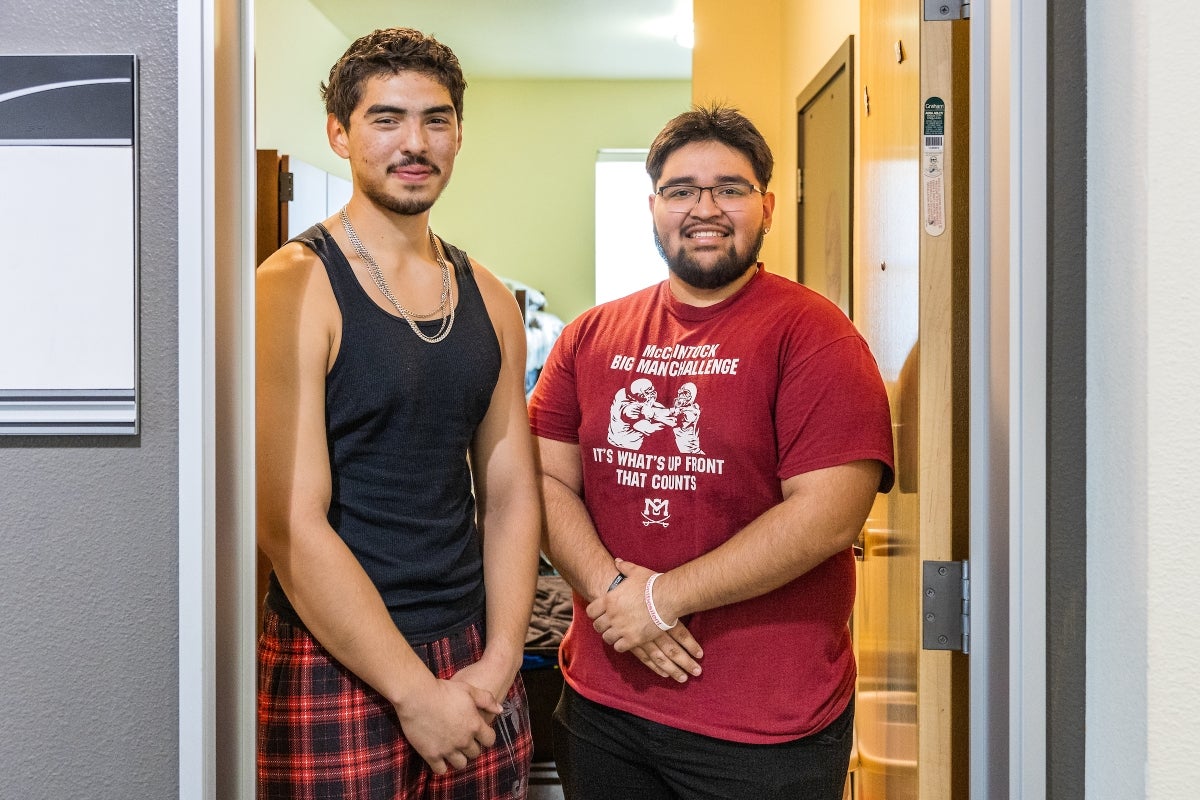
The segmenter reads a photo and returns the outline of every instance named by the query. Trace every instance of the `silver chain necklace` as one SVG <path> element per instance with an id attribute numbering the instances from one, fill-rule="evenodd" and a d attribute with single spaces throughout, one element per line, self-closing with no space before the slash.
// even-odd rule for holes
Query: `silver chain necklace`
<path id="1" fill-rule="evenodd" d="M 387 300 L 391 303 L 416 335 L 425 342 L 433 344 L 441 341 L 448 336 L 453 326 L 455 314 L 451 288 L 450 272 L 439 241 L 431 229 L 427 229 L 432 248 L 442 273 L 442 289 L 438 307 L 435 311 L 424 314 L 416 314 L 408 310 L 396 299 L 386 282 L 379 266 L 362 243 L 350 222 L 346 207 L 342 208 L 340 216 L 346 234 L 355 251 L 365 264 L 374 283 Z M 435 316 L 440 315 L 441 323 L 437 332 L 431 337 L 424 334 L 420 329 L 416 320 Z"/>

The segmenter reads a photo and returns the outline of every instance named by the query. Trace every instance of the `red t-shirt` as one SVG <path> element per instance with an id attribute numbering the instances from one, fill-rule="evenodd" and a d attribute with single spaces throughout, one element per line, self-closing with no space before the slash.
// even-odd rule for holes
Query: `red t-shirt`
<path id="1" fill-rule="evenodd" d="M 880 492 L 892 485 L 892 437 L 888 401 L 873 355 L 845 315 L 818 293 L 761 269 L 736 295 L 707 308 L 677 302 L 666 282 L 586 312 L 564 329 L 547 361 L 530 402 L 531 424 L 537 436 L 579 445 L 582 462 L 585 502 L 602 542 L 613 555 L 664 572 L 719 546 L 782 498 L 780 481 L 804 472 L 872 458 L 885 464 Z M 657 676 L 629 653 L 616 653 L 593 629 L 578 595 L 561 654 L 563 674 L 572 687 L 590 700 L 680 729 L 745 743 L 781 743 L 819 731 L 842 713 L 853 691 L 855 667 L 848 627 L 855 589 L 853 557 L 847 549 L 781 588 L 749 600 L 697 613 L 683 620 L 704 648 L 703 674 L 682 684 Z"/>

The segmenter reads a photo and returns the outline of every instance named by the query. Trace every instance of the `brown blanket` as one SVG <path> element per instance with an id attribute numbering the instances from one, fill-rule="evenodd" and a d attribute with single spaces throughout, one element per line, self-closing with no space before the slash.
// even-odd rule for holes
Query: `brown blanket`
<path id="1" fill-rule="evenodd" d="M 527 647 L 558 647 L 572 618 L 572 592 L 565 580 L 560 575 L 539 575 L 533 609 L 525 643 Z"/>

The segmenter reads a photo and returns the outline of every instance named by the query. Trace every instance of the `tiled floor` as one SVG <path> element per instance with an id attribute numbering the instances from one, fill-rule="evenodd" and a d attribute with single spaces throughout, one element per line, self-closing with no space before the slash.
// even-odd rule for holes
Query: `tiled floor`
<path id="1" fill-rule="evenodd" d="M 553 762 L 539 762 L 532 765 L 530 777 L 530 789 L 527 800 L 563 800 L 564 796 L 561 786 L 557 783 L 557 772 Z"/>
<path id="2" fill-rule="evenodd" d="M 563 800 L 564 796 L 561 786 L 555 785 L 539 785 L 535 784 L 530 787 L 528 796 L 528 800 Z"/>

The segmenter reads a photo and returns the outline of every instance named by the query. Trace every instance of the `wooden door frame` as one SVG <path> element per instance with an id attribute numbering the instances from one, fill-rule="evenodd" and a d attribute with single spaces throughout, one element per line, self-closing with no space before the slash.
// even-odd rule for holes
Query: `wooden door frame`
<path id="1" fill-rule="evenodd" d="M 968 333 L 969 327 L 969 209 L 975 199 L 970 194 L 967 166 L 973 143 L 969 135 L 969 114 L 972 109 L 963 53 L 969 51 L 969 32 L 966 21 L 923 21 L 920 33 L 920 100 L 923 110 L 934 97 L 942 101 L 942 148 L 928 153 L 921 128 L 920 165 L 938 163 L 941 207 L 939 225 L 931 224 L 923 174 L 919 182 L 921 216 L 919 301 L 920 349 L 918 422 L 920 461 L 920 562 L 957 561 L 973 558 L 968 539 L 969 493 L 968 427 L 970 418 Z M 972 713 L 967 656 L 957 651 L 920 650 L 918 667 L 920 797 L 960 798 L 968 786 L 970 737 L 960 735 L 969 729 Z"/>

